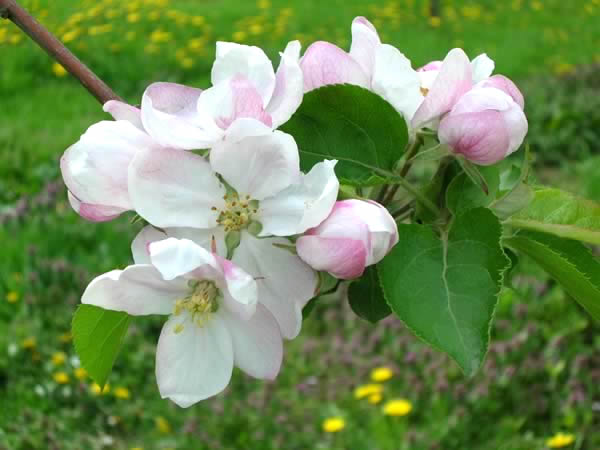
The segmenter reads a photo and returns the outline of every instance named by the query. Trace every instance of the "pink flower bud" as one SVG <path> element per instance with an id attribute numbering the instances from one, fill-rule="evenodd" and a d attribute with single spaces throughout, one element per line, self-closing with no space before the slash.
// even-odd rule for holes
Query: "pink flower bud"
<path id="1" fill-rule="evenodd" d="M 524 110 L 524 98 L 522 94 L 516 85 L 508 78 L 502 75 L 497 74 L 485 79 L 478 83 L 475 87 L 490 87 L 494 88 L 499 89 L 507 94 Z"/>
<path id="2" fill-rule="evenodd" d="M 462 154 L 469 160 L 476 164 L 483 165 L 492 165 L 517 150 L 522 143 L 528 129 L 528 123 L 521 107 L 507 92 L 494 87 L 477 87 L 464 94 L 441 122 L 438 131 L 439 140 L 442 144 L 446 144 L 456 153 Z"/>
<path id="3" fill-rule="evenodd" d="M 380 261 L 398 241 L 398 233 L 397 226 L 393 218 L 384 207 L 373 201 L 349 200 L 337 201 L 329 216 L 318 226 L 309 230 L 297 240 L 296 245 L 299 257 L 316 270 L 328 272 L 340 279 L 351 279 L 361 276 L 365 268 Z"/>

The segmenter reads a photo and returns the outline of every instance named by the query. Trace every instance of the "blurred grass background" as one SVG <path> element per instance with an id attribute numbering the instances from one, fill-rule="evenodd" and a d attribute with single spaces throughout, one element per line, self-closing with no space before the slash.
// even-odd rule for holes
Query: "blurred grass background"
<path id="1" fill-rule="evenodd" d="M 0 23 L 0 363 L 0 449 L 95 449 L 100 448 L 189 449 L 542 449 L 558 443 L 547 440 L 560 431 L 574 436 L 567 448 L 600 449 L 600 329 L 564 292 L 527 261 L 523 261 L 502 294 L 492 332 L 493 343 L 485 367 L 472 379 L 465 378 L 450 360 L 420 343 L 393 317 L 374 327 L 351 315 L 347 306 L 333 300 L 318 305 L 306 322 L 301 337 L 287 344 L 282 374 L 272 383 L 257 382 L 236 371 L 227 392 L 184 411 L 159 398 L 154 377 L 154 352 L 161 320 L 136 320 L 103 395 L 79 369 L 69 336 L 71 316 L 87 283 L 94 275 L 130 263 L 128 244 L 138 229 L 125 217 L 108 224 L 87 224 L 69 209 L 58 168 L 58 158 L 93 122 L 107 118 L 94 99 L 11 23 Z M 397 45 L 417 66 L 442 57 L 454 46 L 464 47 L 471 58 L 484 51 L 496 61 L 496 72 L 515 78 L 524 92 L 530 125 L 529 141 L 536 156 L 539 178 L 594 199 L 600 199 L 600 0 L 443 0 L 439 1 L 284 0 L 33 0 L 21 2 L 124 98 L 136 105 L 146 85 L 160 79 L 207 87 L 217 39 L 260 45 L 275 61 L 288 40 L 299 39 L 305 48 L 314 40 L 328 40 L 349 47 L 351 19 L 364 14 L 377 26 L 383 41 Z M 353 389 L 369 381 L 369 371 L 380 366 L 392 368 L 394 376 L 384 383 L 381 401 L 355 398 Z M 406 398 L 413 406 L 409 414 L 397 417 L 383 415 L 382 406 L 392 398 Z M 342 417 L 345 427 L 334 434 L 322 430 L 322 422 L 329 417 Z"/>

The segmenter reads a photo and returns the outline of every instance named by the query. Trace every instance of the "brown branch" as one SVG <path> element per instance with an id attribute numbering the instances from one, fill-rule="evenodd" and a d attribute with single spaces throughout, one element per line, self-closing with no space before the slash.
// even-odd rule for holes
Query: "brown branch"
<path id="1" fill-rule="evenodd" d="M 77 79 L 102 105 L 109 100 L 121 100 L 121 98 L 115 93 L 72 53 L 52 34 L 14 0 L 0 0 L 0 17 L 10 20 L 14 23 L 35 42 Z"/>

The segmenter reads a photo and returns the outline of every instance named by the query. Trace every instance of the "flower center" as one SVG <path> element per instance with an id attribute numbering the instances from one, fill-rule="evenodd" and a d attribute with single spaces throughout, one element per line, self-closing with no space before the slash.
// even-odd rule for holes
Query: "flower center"
<path id="1" fill-rule="evenodd" d="M 242 200 L 237 193 L 233 192 L 227 194 L 223 197 L 226 204 L 224 209 L 220 210 L 214 207 L 212 209 L 220 212 L 217 221 L 218 224 L 224 227 L 226 232 L 233 231 L 238 231 L 247 227 L 252 219 L 252 215 L 257 213 L 258 207 L 258 200 L 251 200 L 250 196 L 246 195 Z"/>
<path id="2" fill-rule="evenodd" d="M 429 91 L 429 89 L 424 87 L 420 87 L 420 90 L 423 96 L 427 96 L 427 95 Z"/>
<path id="3" fill-rule="evenodd" d="M 187 311 L 193 323 L 200 327 L 204 325 L 210 320 L 211 314 L 217 311 L 219 306 L 218 299 L 220 293 L 214 282 L 205 280 L 201 281 L 192 280 L 189 284 L 192 289 L 190 295 L 176 301 L 173 314 L 178 316 Z M 185 326 L 181 323 L 174 328 L 175 333 L 181 332 Z"/>

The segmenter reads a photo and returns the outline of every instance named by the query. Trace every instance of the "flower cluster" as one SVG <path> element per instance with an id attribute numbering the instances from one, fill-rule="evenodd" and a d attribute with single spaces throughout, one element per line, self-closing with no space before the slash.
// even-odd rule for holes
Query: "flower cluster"
<path id="1" fill-rule="evenodd" d="M 492 164 L 518 148 L 527 130 L 521 94 L 511 81 L 499 75 L 491 76 L 493 62 L 483 54 L 470 62 L 462 50 L 453 49 L 443 62 L 433 62 L 416 72 L 397 48 L 381 43 L 373 26 L 360 16 L 352 24 L 353 43 L 349 54 L 326 42 L 313 43 L 301 58 L 300 42 L 290 42 L 282 53 L 277 71 L 261 48 L 219 41 L 208 90 L 169 83 L 153 83 L 144 92 L 140 108 L 109 100 L 103 107 L 115 120 L 96 123 L 62 156 L 61 168 L 71 205 L 84 219 L 104 222 L 132 210 L 148 224 L 132 242 L 134 264 L 99 276 L 90 283 L 82 296 L 82 303 L 135 315 L 161 314 L 167 316 L 157 347 L 156 374 L 160 393 L 184 408 L 220 392 L 228 385 L 234 366 L 259 379 L 274 379 L 282 361 L 282 339 L 292 339 L 300 332 L 303 306 L 320 291 L 319 270 L 344 280 L 358 279 L 368 266 L 379 263 L 398 241 L 397 224 L 386 208 L 371 200 L 353 198 L 338 201 L 339 182 L 335 173 L 336 160 L 321 160 L 304 173 L 300 168 L 300 152 L 293 136 L 277 129 L 291 118 L 302 103 L 304 93 L 327 84 L 352 83 L 366 88 L 385 98 L 406 120 L 413 138 L 424 128 L 437 130 L 440 142 L 478 164 Z"/>
<path id="2" fill-rule="evenodd" d="M 492 75 L 495 63 L 484 53 L 470 61 L 462 49 L 452 49 L 442 61 L 433 61 L 416 70 L 412 68 L 410 60 L 393 46 L 382 43 L 373 25 L 364 18 L 358 17 L 352 23 L 352 42 L 349 54 L 329 42 L 316 42 L 307 49 L 301 63 L 304 76 L 305 92 L 329 84 L 348 83 L 364 87 L 380 95 L 401 112 L 413 134 L 425 128 L 436 130 L 441 143 L 447 145 L 454 153 L 461 154 L 475 164 L 486 165 L 494 164 L 519 148 L 527 132 L 528 123 L 523 111 L 524 101 L 522 94 L 512 81 L 501 75 Z"/>

